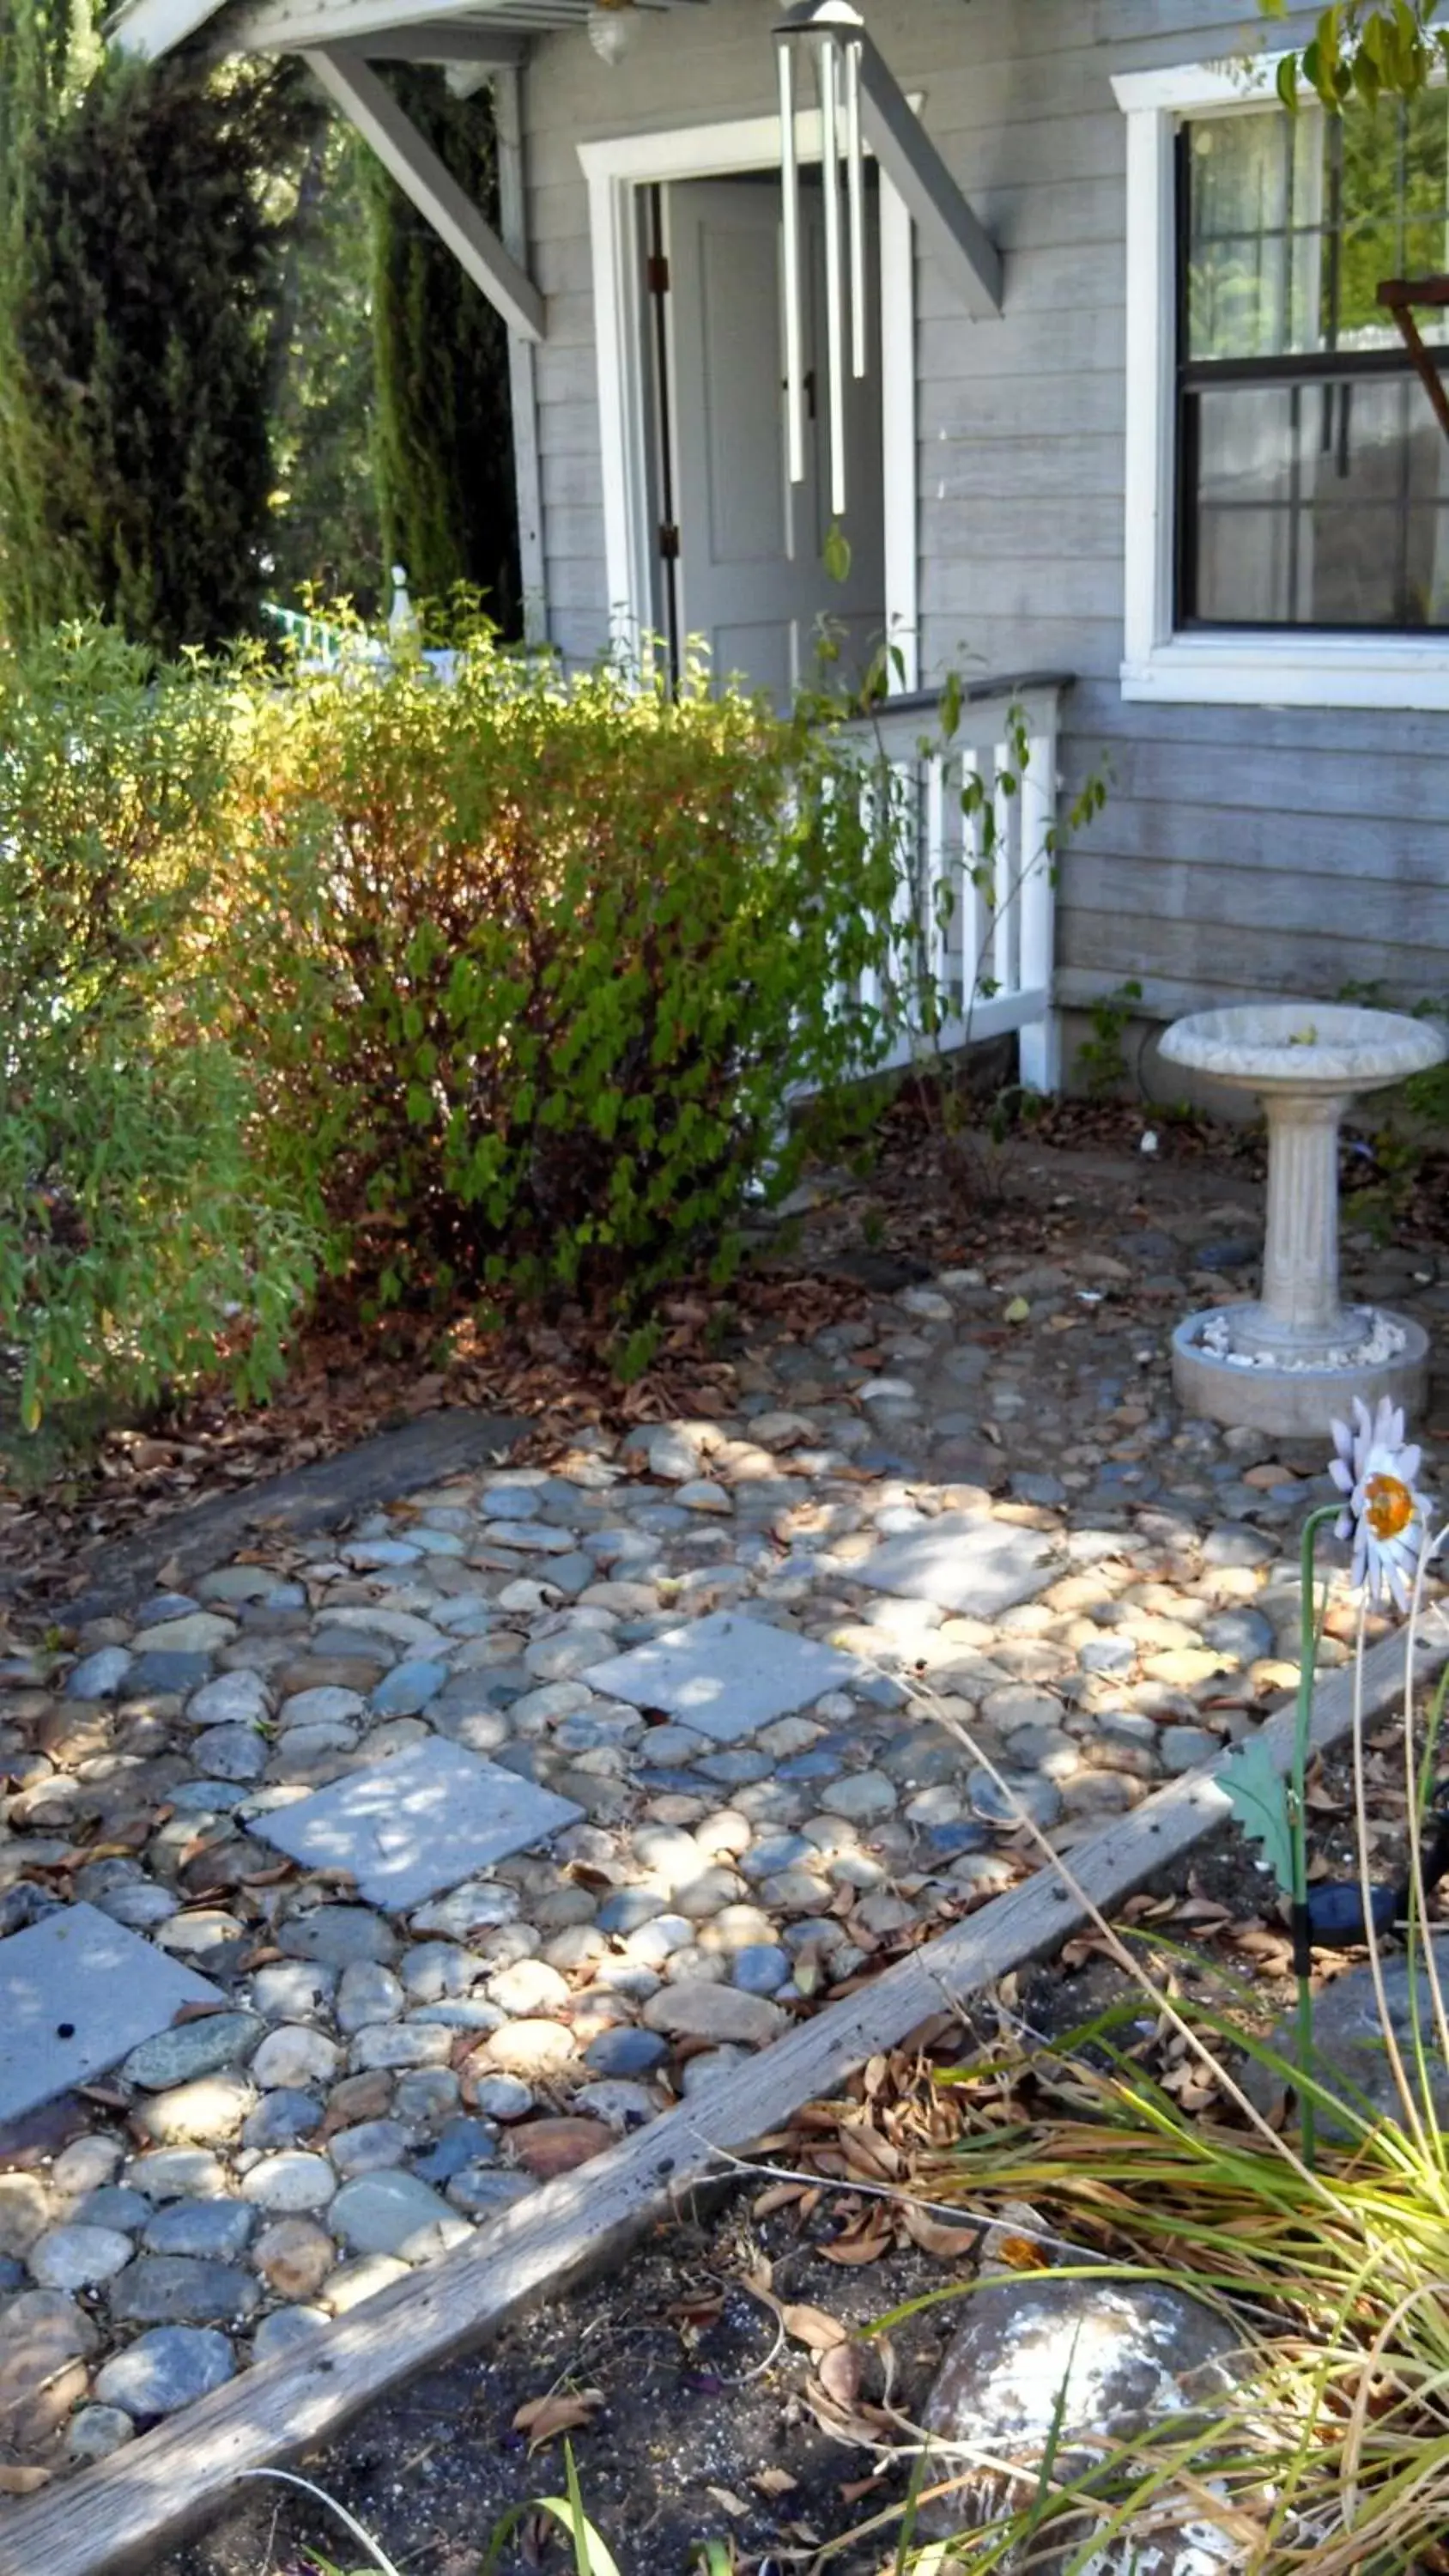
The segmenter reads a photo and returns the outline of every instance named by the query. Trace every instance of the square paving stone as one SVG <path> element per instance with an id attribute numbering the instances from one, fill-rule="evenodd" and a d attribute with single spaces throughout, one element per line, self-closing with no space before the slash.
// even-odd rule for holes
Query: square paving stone
<path id="1" fill-rule="evenodd" d="M 253 1831 L 308 1866 L 347 1869 L 369 1905 L 404 1910 L 582 1818 L 581 1808 L 477 1755 L 435 1739 L 370 1770 L 346 1777 L 312 1796 L 255 1820 Z"/>
<path id="2" fill-rule="evenodd" d="M 659 1708 L 718 1742 L 731 1742 L 835 1689 L 858 1682 L 862 1667 L 840 1652 L 759 1621 L 722 1610 L 588 1670 L 583 1677 L 593 1690 L 649 1708 Z"/>
<path id="3" fill-rule="evenodd" d="M 1060 1547 L 1050 1536 L 1036 1530 L 967 1513 L 946 1513 L 921 1528 L 887 1541 L 869 1558 L 851 1568 L 852 1579 L 865 1586 L 978 1617 L 990 1617 L 1040 1594 L 1055 1580 L 1063 1565 Z"/>
<path id="4" fill-rule="evenodd" d="M 88 1904 L 78 1903 L 0 1942 L 0 2120 L 8 2120 L 108 2070 L 133 2048 L 167 2029 L 183 2005 L 225 2001 L 216 1986 Z"/>

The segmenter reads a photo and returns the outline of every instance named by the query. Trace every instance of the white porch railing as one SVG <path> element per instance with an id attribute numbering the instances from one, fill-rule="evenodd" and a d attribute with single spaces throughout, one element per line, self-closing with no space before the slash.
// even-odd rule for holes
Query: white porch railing
<path id="1" fill-rule="evenodd" d="M 888 700 L 851 728 L 866 762 L 886 764 L 903 859 L 898 904 L 902 985 L 914 987 L 913 964 L 925 970 L 943 1017 L 929 1045 L 947 1051 L 1005 1033 L 1019 1032 L 1021 1080 L 1048 1093 L 1060 1087 L 1060 1026 L 1053 1000 L 1055 881 L 1052 841 L 1058 810 L 1059 709 L 1069 676 L 1037 674 L 973 684 L 963 690 L 958 722 L 950 743 L 942 744 L 939 697 L 929 692 Z M 907 1029 L 896 1040 L 881 1069 L 906 1067 L 921 1053 L 921 1034 Z M 963 809 L 963 794 L 970 779 L 981 782 L 975 812 Z M 885 998 L 875 978 L 858 998 L 877 1006 Z M 866 794 L 885 792 L 873 779 Z"/>

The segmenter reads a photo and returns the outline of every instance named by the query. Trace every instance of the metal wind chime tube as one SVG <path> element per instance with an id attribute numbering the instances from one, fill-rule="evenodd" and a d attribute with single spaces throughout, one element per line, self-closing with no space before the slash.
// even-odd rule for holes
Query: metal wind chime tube
<path id="1" fill-rule="evenodd" d="M 791 483 L 804 482 L 807 462 L 804 432 L 805 350 L 804 309 L 805 286 L 794 47 L 803 41 L 813 53 L 820 108 L 824 247 L 825 381 L 831 515 L 840 520 L 846 509 L 846 346 L 852 377 L 861 381 L 868 370 L 868 264 L 862 104 L 863 24 L 851 0 L 795 0 L 776 29 L 781 131 L 784 327 L 788 457 Z M 845 209 L 841 210 L 843 154 Z"/>
<path id="2" fill-rule="evenodd" d="M 846 509 L 844 433 L 844 280 L 842 256 L 839 149 L 838 52 L 832 37 L 819 42 L 817 61 L 822 125 L 822 177 L 824 197 L 824 231 L 830 502 L 832 517 L 840 520 Z"/>
<path id="3" fill-rule="evenodd" d="M 793 486 L 804 481 L 802 284 L 800 238 L 800 190 L 795 117 L 793 53 L 788 41 L 776 43 L 781 137 L 783 286 L 788 475 Z"/>
<path id="4" fill-rule="evenodd" d="M 841 50 L 844 70 L 846 170 L 849 219 L 852 375 L 859 382 L 867 373 L 867 278 L 864 165 L 861 118 L 861 47 L 858 41 L 848 39 Z"/>

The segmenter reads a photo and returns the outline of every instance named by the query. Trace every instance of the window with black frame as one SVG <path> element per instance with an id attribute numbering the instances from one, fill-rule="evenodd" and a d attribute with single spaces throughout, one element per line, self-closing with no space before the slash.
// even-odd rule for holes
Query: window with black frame
<path id="1" fill-rule="evenodd" d="M 1177 625 L 1407 632 L 1449 628 L 1449 445 L 1391 315 L 1376 302 L 1380 283 L 1449 271 L 1449 92 L 1436 88 L 1402 104 L 1350 105 L 1342 115 L 1261 111 L 1188 121 L 1179 135 L 1179 237 Z M 1435 364 L 1449 371 L 1449 310 L 1417 315 Z"/>

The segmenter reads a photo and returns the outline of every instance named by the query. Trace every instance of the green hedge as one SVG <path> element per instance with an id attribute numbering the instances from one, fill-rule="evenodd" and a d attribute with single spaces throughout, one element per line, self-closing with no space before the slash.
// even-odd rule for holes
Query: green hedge
<path id="1" fill-rule="evenodd" d="M 259 663 L 156 669 L 103 631 L 79 630 L 0 660 L 0 1335 L 24 1373 L 24 1414 L 90 1387 L 141 1398 L 225 1359 L 249 1391 L 271 1382 L 322 1259 L 358 1303 L 581 1299 L 617 1321 L 624 1361 L 641 1356 L 654 1291 L 701 1262 L 727 1276 L 751 1190 L 789 1187 L 802 1146 L 783 1129 L 791 1089 L 808 1083 L 828 1109 L 886 1046 L 882 1013 L 841 997 L 888 958 L 896 853 L 870 836 L 836 731 L 694 683 L 675 698 L 608 668 L 573 677 L 476 634 L 446 684 L 423 663 L 278 678 Z"/>
<path id="2" fill-rule="evenodd" d="M 503 652 L 484 634 L 462 652 L 451 686 L 417 663 L 365 686 L 344 674 L 302 678 L 284 695 L 250 694 L 236 821 L 246 891 L 230 935 L 249 974 L 239 1035 L 267 1086 L 280 1171 L 328 1220 L 342 1253 L 388 1296 L 469 1288 L 583 1295 L 634 1316 L 655 1286 L 703 1256 L 728 1269 L 746 1190 L 769 1175 L 786 1184 L 800 1147 L 780 1134 L 788 1091 L 807 1082 L 828 1097 L 881 1050 L 879 1017 L 838 997 L 886 953 L 894 856 L 871 843 L 830 733 L 696 683 L 674 698 L 609 668 L 566 679 L 551 661 Z"/>

